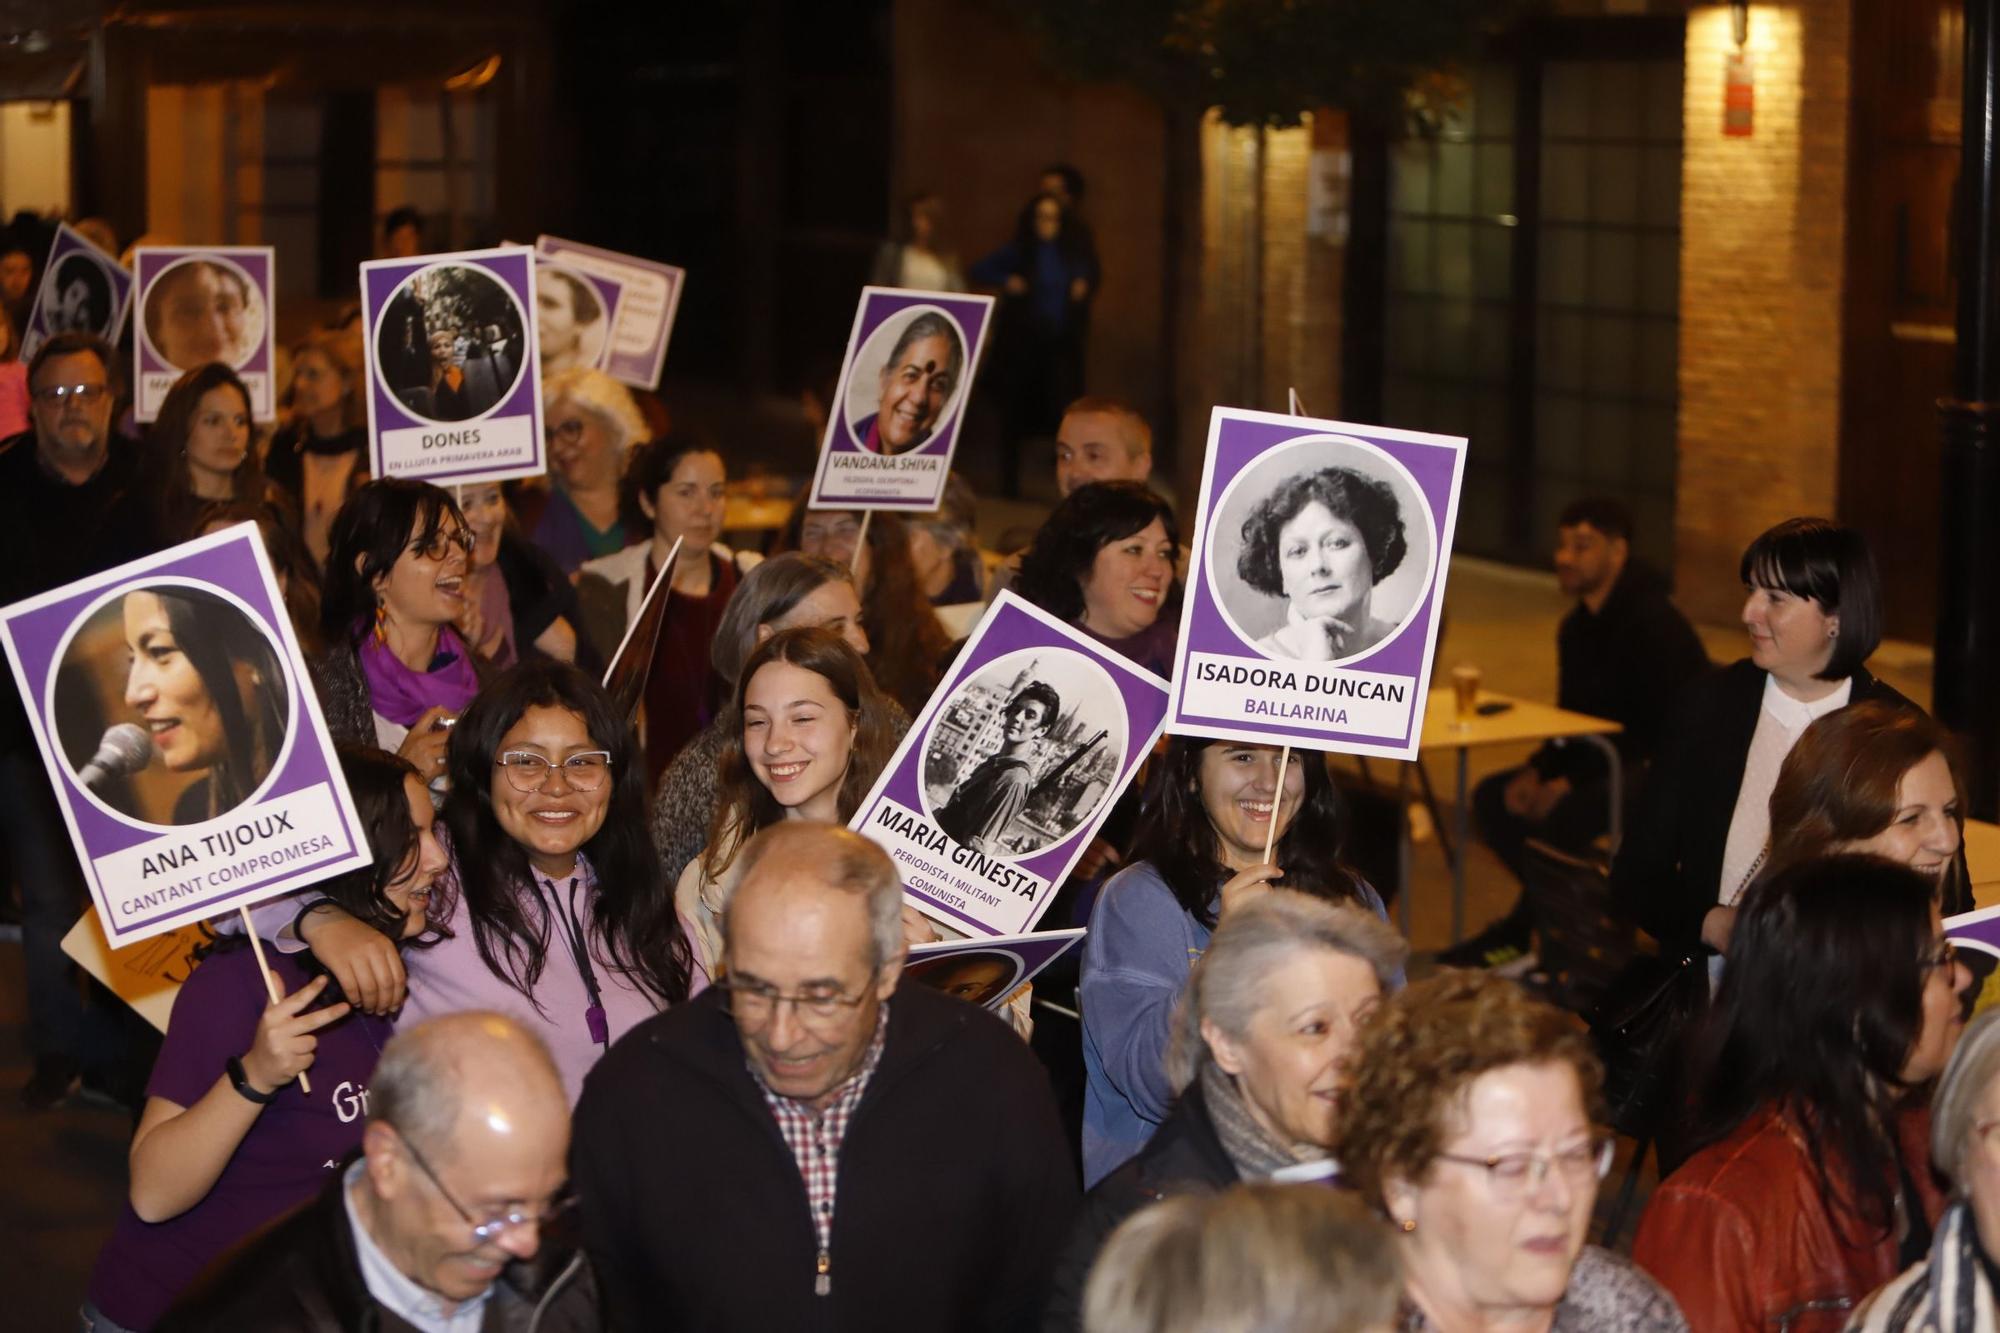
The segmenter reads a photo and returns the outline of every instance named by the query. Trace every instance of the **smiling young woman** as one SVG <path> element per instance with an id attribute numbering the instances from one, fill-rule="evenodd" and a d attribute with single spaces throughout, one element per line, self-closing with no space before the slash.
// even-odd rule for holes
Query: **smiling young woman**
<path id="1" fill-rule="evenodd" d="M 1177 618 L 1161 614 L 1172 606 L 1177 592 L 1175 565 L 1179 548 L 1179 529 L 1168 503 L 1139 482 L 1098 482 L 1078 487 L 1052 513 L 1025 554 L 1013 590 L 1057 618 L 1073 624 L 1135 663 L 1164 677 L 1170 674 Z"/>

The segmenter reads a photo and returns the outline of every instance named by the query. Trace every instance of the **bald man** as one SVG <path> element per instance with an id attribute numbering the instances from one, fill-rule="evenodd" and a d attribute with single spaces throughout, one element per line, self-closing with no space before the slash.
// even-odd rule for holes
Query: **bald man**
<path id="1" fill-rule="evenodd" d="M 724 911 L 726 983 L 631 1030 L 591 1071 L 578 1107 L 574 1163 L 586 1238 L 615 1327 L 720 1330 L 1036 1329 L 1055 1258 L 1078 1202 L 1073 1159 L 1039 1063 L 1001 1021 L 972 1005 L 903 979 L 902 891 L 894 863 L 877 844 L 838 826 L 791 820 L 762 831 L 743 849 L 741 878 Z"/>
<path id="2" fill-rule="evenodd" d="M 601 1326 L 594 1284 L 579 1252 L 554 1238 L 567 1211 L 568 1100 L 558 1072 L 540 1040 L 508 1016 L 476 1011 L 435 1018 L 401 1031 L 387 1044 L 365 1095 L 363 1152 L 332 1189 L 212 1270 L 159 1327 L 163 1330 L 237 1328 L 272 1330 L 416 1329 L 429 1333 L 491 1333 L 532 1327 L 546 1333 L 576 1333 Z"/>

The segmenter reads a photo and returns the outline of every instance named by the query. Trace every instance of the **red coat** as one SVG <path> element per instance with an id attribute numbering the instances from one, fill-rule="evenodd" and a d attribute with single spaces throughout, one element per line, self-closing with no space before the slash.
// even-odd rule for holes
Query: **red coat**
<path id="1" fill-rule="evenodd" d="M 1658 1187 L 1641 1219 L 1632 1257 L 1674 1295 L 1695 1333 L 1838 1333 L 1854 1305 L 1902 1271 L 1895 1237 L 1868 1238 L 1864 1227 L 1843 1215 L 1844 1230 L 1829 1214 L 1805 1139 L 1794 1118 L 1767 1108 L 1755 1114 L 1727 1138 L 1700 1151 Z M 1928 1222 L 1934 1225 L 1945 1203 L 1928 1167 L 1930 1126 L 1928 1106 L 1905 1111 L 1898 1119 L 1899 1140 Z M 1858 1247 L 1847 1235 L 1869 1242 Z"/>

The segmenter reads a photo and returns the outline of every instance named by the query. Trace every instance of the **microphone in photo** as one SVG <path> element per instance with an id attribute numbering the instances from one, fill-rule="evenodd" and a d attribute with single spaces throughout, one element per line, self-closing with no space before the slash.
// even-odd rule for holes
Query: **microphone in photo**
<path id="1" fill-rule="evenodd" d="M 133 722 L 112 726 L 105 732 L 95 756 L 79 771 L 78 778 L 87 787 L 97 791 L 106 781 L 135 772 L 151 763 L 156 753 L 155 746 L 145 729 Z"/>

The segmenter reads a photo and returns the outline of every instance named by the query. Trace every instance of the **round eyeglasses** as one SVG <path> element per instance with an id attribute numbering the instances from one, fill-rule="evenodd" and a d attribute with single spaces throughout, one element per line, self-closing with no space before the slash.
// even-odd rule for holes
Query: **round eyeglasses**
<path id="1" fill-rule="evenodd" d="M 504 771 L 511 786 L 523 795 L 545 790 L 553 772 L 560 770 L 568 788 L 580 792 L 594 792 L 603 786 L 611 768 L 611 756 L 608 751 L 596 750 L 573 754 L 558 764 L 541 755 L 523 751 L 506 751 L 496 758 L 496 765 Z"/>
<path id="2" fill-rule="evenodd" d="M 1484 1170 L 1495 1197 L 1505 1201 L 1514 1201 L 1541 1187 L 1553 1169 L 1573 1186 L 1593 1186 L 1608 1173 L 1614 1157 L 1615 1143 L 1611 1136 L 1597 1133 L 1582 1143 L 1550 1153 L 1512 1152 L 1484 1158 L 1445 1153 L 1437 1153 L 1437 1159 Z"/>

